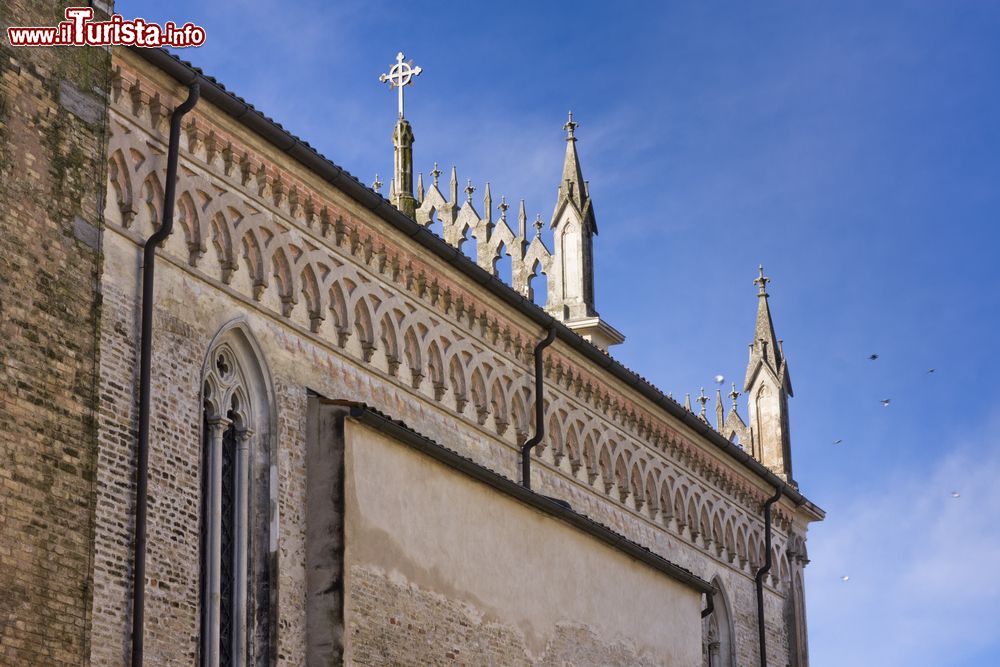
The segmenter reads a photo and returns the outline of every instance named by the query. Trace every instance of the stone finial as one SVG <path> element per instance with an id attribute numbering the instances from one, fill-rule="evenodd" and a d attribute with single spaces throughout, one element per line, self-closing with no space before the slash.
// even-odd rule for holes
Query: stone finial
<path id="1" fill-rule="evenodd" d="M 378 175 L 376 172 L 374 180 L 371 185 L 372 189 L 377 193 L 380 193 L 381 188 L 383 184 L 380 180 Z"/>
<path id="2" fill-rule="evenodd" d="M 759 290 L 759 296 L 768 296 L 766 292 L 766 285 L 770 282 L 770 278 L 766 277 L 763 270 L 762 264 L 760 264 L 758 268 L 759 268 L 759 276 L 753 280 L 754 284 L 758 286 Z"/>
<path id="3" fill-rule="evenodd" d="M 696 399 L 700 406 L 699 416 L 702 420 L 707 421 L 706 410 L 706 405 L 710 398 L 704 393 L 704 387 L 701 387 L 699 396 Z"/>
<path id="4" fill-rule="evenodd" d="M 497 207 L 500 212 L 500 220 L 506 222 L 506 212 L 509 207 L 510 206 L 506 203 L 505 196 L 501 195 L 501 200 Z"/>
<path id="5" fill-rule="evenodd" d="M 574 131 L 580 125 L 573 120 L 573 115 L 572 111 L 568 111 L 568 119 L 566 123 L 562 128 L 567 131 L 567 140 L 575 140 Z"/>
<path id="6" fill-rule="evenodd" d="M 439 184 L 439 178 L 442 173 L 438 166 L 438 162 L 434 162 L 434 168 L 429 172 L 433 179 L 433 183 L 436 188 Z"/>
<path id="7" fill-rule="evenodd" d="M 728 394 L 731 400 L 731 409 L 734 413 L 737 409 L 737 400 L 741 393 L 736 387 L 735 382 L 732 382 L 732 391 Z"/>
<path id="8" fill-rule="evenodd" d="M 458 186 L 457 171 L 456 167 L 453 165 L 451 170 L 450 189 L 450 202 L 453 203 L 457 202 L 457 190 Z"/>
<path id="9" fill-rule="evenodd" d="M 425 192 L 423 180 L 422 172 L 418 174 L 417 191 L 417 198 L 420 202 L 424 199 Z"/>
<path id="10" fill-rule="evenodd" d="M 685 395 L 685 399 L 684 406 L 689 412 L 693 412 L 692 407 L 690 395 L 690 393 L 686 393 Z"/>
<path id="11" fill-rule="evenodd" d="M 540 236 L 541 230 L 544 224 L 540 216 L 540 214 L 536 214 L 536 218 L 533 224 L 535 230 L 535 234 L 536 238 Z"/>
<path id="12" fill-rule="evenodd" d="M 470 179 L 467 180 L 467 186 L 463 189 L 467 196 L 467 200 L 471 202 L 472 195 L 476 189 L 472 184 Z"/>

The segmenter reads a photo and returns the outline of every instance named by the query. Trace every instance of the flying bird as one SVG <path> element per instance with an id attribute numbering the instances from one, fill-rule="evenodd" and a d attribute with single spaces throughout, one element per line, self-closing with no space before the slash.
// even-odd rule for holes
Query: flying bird
<path id="1" fill-rule="evenodd" d="M 844 441 L 841 439 L 837 439 L 833 441 L 834 446 L 835 445 L 838 445 L 842 443 Z"/>
<path id="2" fill-rule="evenodd" d="M 849 575 L 843 575 L 841 578 L 841 580 L 845 582 L 849 581 L 850 578 Z"/>
<path id="3" fill-rule="evenodd" d="M 724 383 L 725 379 L 723 375 L 719 374 L 714 377 L 715 382 L 720 385 Z"/>
<path id="4" fill-rule="evenodd" d="M 955 499 L 961 498 L 959 497 L 961 496 L 960 492 L 956 491 L 952 491 L 951 493 L 951 497 Z"/>
<path id="5" fill-rule="evenodd" d="M 879 357 L 879 355 L 874 353 L 870 355 L 869 355 L 868 359 L 873 361 L 878 359 Z"/>
<path id="6" fill-rule="evenodd" d="M 931 368 L 926 372 L 929 374 L 931 374 L 935 372 L 935 368 Z"/>
<path id="7" fill-rule="evenodd" d="M 887 398 L 885 399 L 881 399 L 881 403 L 883 407 L 888 407 L 891 401 L 891 399 Z"/>

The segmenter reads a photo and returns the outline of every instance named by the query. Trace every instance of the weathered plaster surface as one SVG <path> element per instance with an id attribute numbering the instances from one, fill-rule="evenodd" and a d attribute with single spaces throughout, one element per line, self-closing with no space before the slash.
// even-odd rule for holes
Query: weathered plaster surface
<path id="1" fill-rule="evenodd" d="M 363 425 L 348 421 L 345 452 L 345 542 L 347 659 L 362 665 L 379 636 L 391 635 L 398 656 L 411 655 L 414 665 L 437 650 L 442 661 L 449 649 L 473 661 L 486 642 L 476 639 L 475 627 L 490 626 L 506 639 L 504 650 L 520 664 L 563 664 L 567 633 L 587 643 L 573 664 L 697 664 L 701 654 L 700 593 L 558 521 Z M 414 632 L 398 624 L 415 624 L 427 640 L 414 644 L 403 640 Z M 434 600 L 442 613 L 423 614 L 420 609 Z M 464 624 L 474 629 L 455 636 L 450 629 Z"/>

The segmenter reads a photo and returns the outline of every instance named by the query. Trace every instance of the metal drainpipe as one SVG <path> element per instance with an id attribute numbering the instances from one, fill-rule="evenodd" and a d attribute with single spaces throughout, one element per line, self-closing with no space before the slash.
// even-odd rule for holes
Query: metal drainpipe
<path id="1" fill-rule="evenodd" d="M 136 468 L 136 519 L 134 549 L 132 639 L 131 666 L 138 667 L 143 664 L 144 605 L 149 442 L 152 316 L 155 254 L 157 246 L 170 235 L 172 230 L 177 171 L 181 118 L 195 106 L 200 96 L 200 85 L 193 82 L 189 87 L 188 98 L 174 110 L 171 117 L 162 223 L 159 229 L 148 238 L 143 247 L 143 272 L 141 314 L 138 450 Z"/>
<path id="2" fill-rule="evenodd" d="M 714 612 L 714 591 L 712 592 L 706 593 L 706 607 L 701 613 L 702 620 L 710 615 Z"/>
<path id="3" fill-rule="evenodd" d="M 530 453 L 531 449 L 538 445 L 544 437 L 545 428 L 544 423 L 544 412 L 543 391 L 544 387 L 542 351 L 554 341 L 557 330 L 553 327 L 548 330 L 546 338 L 538 343 L 534 349 L 535 391 L 535 435 L 524 444 L 521 449 L 522 479 L 522 484 L 525 488 L 530 490 L 530 470 L 531 464 Z"/>
<path id="4" fill-rule="evenodd" d="M 766 652 L 766 638 L 764 618 L 763 583 L 764 576 L 768 573 L 772 565 L 771 550 L 771 506 L 780 499 L 783 489 L 776 486 L 774 495 L 765 502 L 764 507 L 765 533 L 765 563 L 757 572 L 755 576 L 759 633 L 759 643 L 760 663 L 761 667 L 767 667 Z"/>

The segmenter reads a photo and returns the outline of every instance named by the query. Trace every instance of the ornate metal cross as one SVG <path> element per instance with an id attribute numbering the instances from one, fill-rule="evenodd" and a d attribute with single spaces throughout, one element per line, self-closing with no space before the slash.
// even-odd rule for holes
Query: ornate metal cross
<path id="1" fill-rule="evenodd" d="M 396 63 L 392 65 L 388 73 L 384 73 L 380 75 L 379 80 L 384 83 L 388 81 L 390 84 L 390 90 L 394 88 L 398 89 L 398 104 L 399 118 L 404 118 L 404 87 L 411 84 L 413 78 L 422 72 L 422 68 L 418 66 L 414 68 L 412 60 L 404 62 L 404 53 L 398 52 L 396 59 Z"/>

